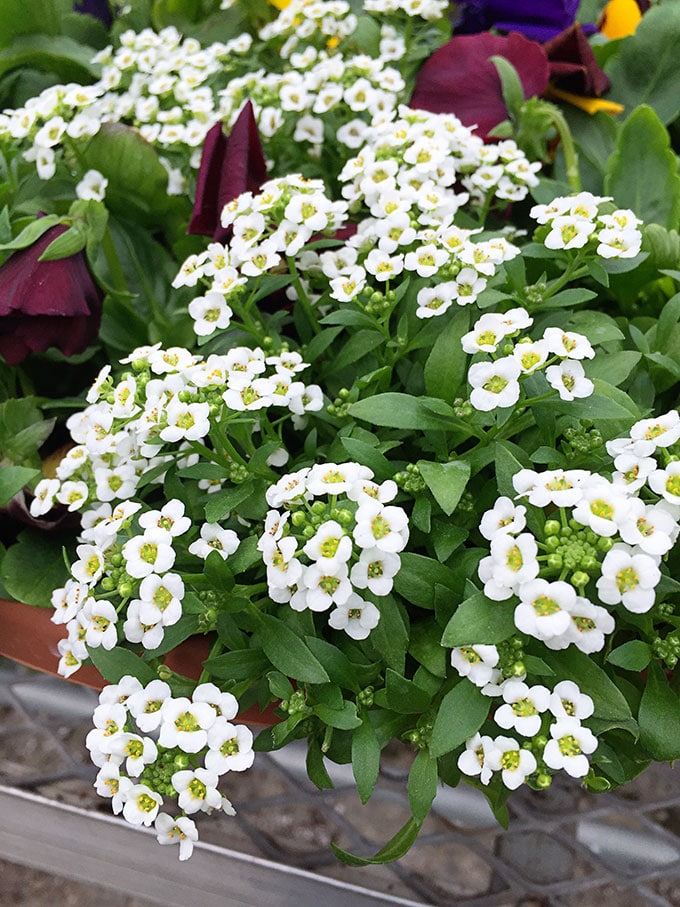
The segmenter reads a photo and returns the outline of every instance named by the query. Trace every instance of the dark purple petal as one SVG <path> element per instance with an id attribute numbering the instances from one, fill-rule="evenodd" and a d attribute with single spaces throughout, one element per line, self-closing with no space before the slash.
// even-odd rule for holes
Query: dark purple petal
<path id="1" fill-rule="evenodd" d="M 249 100 L 240 113 L 228 137 L 224 135 L 221 124 L 216 124 L 207 134 L 203 150 L 197 181 L 196 197 L 190 223 L 186 232 L 212 236 L 216 241 L 222 241 L 230 234 L 221 226 L 220 217 L 223 207 L 239 195 L 247 191 L 257 192 L 268 176 L 265 159 L 253 110 L 252 104 Z"/>
<path id="2" fill-rule="evenodd" d="M 55 346 L 68 356 L 83 350 L 95 339 L 98 333 L 102 308 L 102 293 L 92 278 L 83 252 L 59 260 L 40 262 L 39 257 L 53 240 L 68 229 L 61 224 L 49 229 L 33 246 L 14 252 L 0 269 L 0 353 L 10 365 L 16 365 L 32 352 L 41 352 Z"/>
<path id="3" fill-rule="evenodd" d="M 473 34 L 493 28 L 502 31 L 516 31 L 533 40 L 544 42 L 571 25 L 574 21 L 580 0 L 520 0 L 467 0 L 463 3 L 460 21 L 454 25 L 457 34 Z"/>
<path id="4" fill-rule="evenodd" d="M 455 36 L 432 55 L 425 63 L 418 74 L 410 106 L 438 113 L 453 113 L 467 126 L 477 125 L 477 133 L 486 139 L 493 128 L 508 117 L 502 94 L 501 82 L 496 68 L 489 58 L 495 55 L 503 56 L 516 68 L 524 89 L 525 97 L 540 96 L 548 86 L 549 74 L 548 59 L 542 46 L 515 33 L 505 36 L 497 36 L 485 33 L 474 35 Z"/>
<path id="5" fill-rule="evenodd" d="M 99 20 L 108 28 L 112 26 L 113 18 L 108 0 L 80 0 L 80 2 L 73 2 L 73 11 L 82 14 L 87 14 Z"/>
<path id="6" fill-rule="evenodd" d="M 599 97 L 610 88 L 610 81 L 598 64 L 591 47 L 582 29 L 577 23 L 544 44 L 550 65 L 550 82 L 562 90 L 582 95 Z"/>

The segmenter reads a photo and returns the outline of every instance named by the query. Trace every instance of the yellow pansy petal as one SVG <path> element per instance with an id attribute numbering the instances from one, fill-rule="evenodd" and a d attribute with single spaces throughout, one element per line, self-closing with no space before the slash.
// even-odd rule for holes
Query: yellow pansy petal
<path id="1" fill-rule="evenodd" d="M 577 107 L 592 115 L 600 111 L 604 111 L 612 115 L 616 115 L 624 110 L 624 106 L 616 102 L 600 98 L 589 97 L 562 90 L 549 84 L 544 96 L 560 99 Z"/>
<path id="2" fill-rule="evenodd" d="M 622 38 L 633 34 L 642 16 L 638 4 L 633 0 L 611 0 L 605 7 L 599 25 L 600 32 L 611 40 Z"/>

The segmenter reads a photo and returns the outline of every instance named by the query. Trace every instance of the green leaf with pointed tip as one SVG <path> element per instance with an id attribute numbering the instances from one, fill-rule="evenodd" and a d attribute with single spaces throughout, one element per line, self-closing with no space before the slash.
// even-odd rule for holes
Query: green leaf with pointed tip
<path id="1" fill-rule="evenodd" d="M 662 668 L 655 662 L 648 667 L 647 681 L 639 708 L 640 740 L 651 756 L 658 761 L 670 761 L 680 757 L 680 723 L 677 718 L 680 713 L 680 697 L 669 685 Z"/>
<path id="2" fill-rule="evenodd" d="M 490 701 L 476 686 L 466 679 L 462 679 L 443 699 L 436 717 L 430 743 L 430 752 L 433 756 L 438 757 L 458 747 L 477 732 L 484 722 L 489 712 Z"/>
<path id="3" fill-rule="evenodd" d="M 259 626 L 263 650 L 274 666 L 285 675 L 299 681 L 311 683 L 324 683 L 329 682 L 329 676 L 321 664 L 315 657 L 300 637 L 295 634 L 286 624 L 270 615 L 262 614 Z"/>
<path id="4" fill-rule="evenodd" d="M 362 803 L 366 803 L 370 797 L 377 781 L 380 762 L 380 747 L 376 733 L 367 715 L 363 719 L 361 725 L 355 728 L 352 735 L 352 769 L 358 792 Z"/>
<path id="5" fill-rule="evenodd" d="M 392 862 L 401 858 L 410 848 L 416 840 L 422 823 L 411 817 L 385 846 L 372 857 L 360 857 L 342 849 L 334 843 L 331 843 L 331 848 L 340 861 L 351 866 L 379 865 Z"/>
<path id="6" fill-rule="evenodd" d="M 112 683 L 118 683 L 122 677 L 129 675 L 136 677 L 143 685 L 147 684 L 157 678 L 156 672 L 144 661 L 130 650 L 120 647 L 116 647 L 110 650 L 106 650 L 101 647 L 88 647 L 88 651 L 91 661 L 107 682 Z"/>
<path id="7" fill-rule="evenodd" d="M 422 477 L 439 505 L 447 516 L 451 515 L 456 508 L 464 491 L 470 476 L 471 469 L 469 464 L 461 460 L 457 460 L 443 463 L 420 460 L 417 464 Z"/>

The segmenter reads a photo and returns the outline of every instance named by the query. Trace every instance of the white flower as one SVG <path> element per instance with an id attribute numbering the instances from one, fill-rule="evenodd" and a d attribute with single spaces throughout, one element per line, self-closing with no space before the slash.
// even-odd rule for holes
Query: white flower
<path id="1" fill-rule="evenodd" d="M 418 291 L 417 298 L 418 307 L 416 311 L 416 316 L 422 319 L 438 316 L 445 313 L 451 306 L 456 296 L 457 286 L 455 282 L 451 281 L 447 281 L 439 284 L 433 287 L 424 287 Z"/>
<path id="2" fill-rule="evenodd" d="M 85 641 L 88 646 L 95 647 L 101 646 L 107 650 L 114 648 L 117 642 L 117 632 L 116 625 L 118 617 L 116 610 L 110 602 L 102 600 L 96 600 L 90 596 L 85 602 L 77 617 L 78 622 L 85 630 Z"/>
<path id="3" fill-rule="evenodd" d="M 79 559 L 73 563 L 71 567 L 71 572 L 74 578 L 84 585 L 91 586 L 95 584 L 103 575 L 105 566 L 105 556 L 103 551 L 98 547 L 94 545 L 80 545 L 75 549 Z"/>
<path id="4" fill-rule="evenodd" d="M 539 578 L 521 586 L 519 590 L 520 603 L 516 608 L 514 614 L 515 624 L 519 630 L 543 641 L 562 636 L 569 628 L 571 624 L 570 612 L 576 601 L 576 592 L 571 585 L 563 581 L 550 582 Z"/>
<path id="5" fill-rule="evenodd" d="M 598 743 L 597 739 L 589 729 L 582 726 L 577 718 L 562 718 L 550 727 L 550 734 L 553 739 L 548 742 L 543 753 L 543 759 L 550 768 L 557 769 L 564 769 L 570 776 L 576 778 L 583 777 L 589 772 L 589 762 L 587 756 L 597 749 Z"/>
<path id="6" fill-rule="evenodd" d="M 630 501 L 630 507 L 628 518 L 622 522 L 619 528 L 619 532 L 624 541 L 632 545 L 637 545 L 642 551 L 655 557 L 664 555 L 672 548 L 678 533 L 678 524 L 671 514 L 660 505 L 646 505 L 640 498 L 635 498 Z"/>
<path id="7" fill-rule="evenodd" d="M 548 382 L 559 394 L 561 399 L 570 401 L 576 398 L 584 398 L 590 396 L 594 390 L 594 383 L 586 377 L 583 367 L 580 362 L 567 360 L 557 365 L 549 366 L 546 370 L 546 378 Z"/>
<path id="8" fill-rule="evenodd" d="M 511 499 L 505 496 L 501 496 L 496 501 L 493 508 L 485 512 L 482 517 L 479 528 L 481 534 L 488 540 L 492 540 L 497 533 L 519 533 L 526 527 L 526 508 L 522 505 L 515 505 Z"/>
<path id="9" fill-rule="evenodd" d="M 455 282 L 455 292 L 456 300 L 459 305 L 465 305 L 470 304 L 476 301 L 477 297 L 486 287 L 487 281 L 482 277 L 472 268 L 463 268 L 456 277 Z"/>
<path id="10" fill-rule="evenodd" d="M 252 765 L 254 760 L 253 743 L 253 735 L 249 728 L 242 725 L 233 725 L 225 717 L 220 716 L 208 732 L 208 744 L 209 750 L 205 757 L 205 768 L 220 775 L 230 771 L 244 771 Z"/>
<path id="11" fill-rule="evenodd" d="M 327 494 L 336 495 L 346 493 L 351 489 L 354 483 L 362 479 L 373 479 L 373 472 L 368 468 L 355 463 L 336 464 L 332 463 L 314 465 L 304 477 L 307 489 L 312 495 L 317 496 Z"/>
<path id="12" fill-rule="evenodd" d="M 613 632 L 615 628 L 615 622 L 612 616 L 605 608 L 595 605 L 583 597 L 577 595 L 576 602 L 570 609 L 571 625 L 564 637 L 546 640 L 545 645 L 552 649 L 562 649 L 573 643 L 580 651 L 590 654 L 594 652 L 601 651 L 605 643 L 605 635 Z"/>
<path id="13" fill-rule="evenodd" d="M 238 549 L 240 541 L 236 533 L 232 530 L 223 528 L 217 524 L 204 523 L 200 531 L 200 537 L 189 546 L 189 553 L 201 558 L 206 559 L 213 550 L 217 550 L 225 560 Z"/>
<path id="14" fill-rule="evenodd" d="M 79 199 L 99 201 L 103 201 L 105 197 L 108 181 L 98 170 L 88 170 L 76 187 L 76 194 Z"/>
<path id="15" fill-rule="evenodd" d="M 489 557 L 481 559 L 477 573 L 484 584 L 484 593 L 493 600 L 498 601 L 508 599 L 512 593 L 516 593 L 521 584 L 528 582 L 538 576 L 539 570 L 537 541 L 531 533 L 523 533 L 516 537 L 506 532 L 495 534 L 491 540 Z"/>
<path id="16" fill-rule="evenodd" d="M 672 410 L 659 417 L 641 420 L 635 423 L 632 427 L 630 433 L 631 440 L 647 441 L 653 444 L 654 448 L 661 447 L 668 447 L 676 443 L 680 438 L 680 415 L 677 410 Z"/>
<path id="17" fill-rule="evenodd" d="M 548 709 L 550 700 L 550 691 L 542 685 L 536 685 L 530 688 L 524 682 L 516 680 L 509 680 L 502 686 L 502 694 L 505 704 L 499 707 L 494 714 L 494 721 L 503 729 L 515 729 L 521 736 L 532 737 L 539 733 L 541 725 L 541 714 Z"/>
<path id="18" fill-rule="evenodd" d="M 139 588 L 140 608 L 140 617 L 143 623 L 153 623 L 162 622 L 163 626 L 169 626 L 177 623 L 182 614 L 182 600 L 184 596 L 184 583 L 179 575 L 171 573 L 166 573 L 162 576 L 151 574 L 145 577 L 142 581 Z"/>
<path id="19" fill-rule="evenodd" d="M 592 484 L 581 486 L 581 498 L 573 509 L 573 519 L 582 524 L 587 526 L 599 535 L 606 537 L 615 535 L 620 525 L 627 519 L 631 504 L 630 499 L 621 488 L 610 483 L 600 476 L 595 476 Z"/>
<path id="20" fill-rule="evenodd" d="M 210 424 L 209 420 L 210 408 L 209 403 L 184 403 L 174 397 L 166 408 L 167 426 L 161 430 L 160 436 L 164 441 L 175 442 L 181 440 L 201 440 L 210 432 Z"/>
<path id="21" fill-rule="evenodd" d="M 179 844 L 179 861 L 187 861 L 192 855 L 194 844 L 198 839 L 198 831 L 193 820 L 185 816 L 179 816 L 174 819 L 166 813 L 159 813 L 154 824 L 158 843 L 162 845 Z"/>
<path id="22" fill-rule="evenodd" d="M 164 627 L 160 617 L 153 617 L 142 621 L 141 613 L 144 603 L 138 599 L 134 599 L 128 603 L 126 620 L 123 625 L 124 636 L 128 641 L 142 644 L 145 649 L 152 650 L 161 645 L 164 637 Z"/>
<path id="23" fill-rule="evenodd" d="M 159 794 L 143 784 L 134 785 L 128 790 L 123 807 L 123 816 L 130 824 L 137 825 L 150 826 L 154 821 L 163 802 L 162 798 Z"/>
<path id="24" fill-rule="evenodd" d="M 491 737 L 477 733 L 471 738 L 466 741 L 466 749 L 459 757 L 457 763 L 458 767 L 463 774 L 474 777 L 478 776 L 482 784 L 488 785 L 493 775 L 493 770 L 489 767 L 486 757 L 487 751 L 494 745 Z"/>
<path id="25" fill-rule="evenodd" d="M 503 782 L 509 789 L 514 790 L 523 784 L 526 777 L 536 771 L 537 765 L 535 757 L 529 750 L 521 748 L 519 742 L 511 738 L 500 736 L 492 740 L 488 748 L 485 761 L 492 770 L 500 771 Z"/>
<path id="26" fill-rule="evenodd" d="M 540 473 L 527 469 L 522 469 L 513 476 L 513 486 L 518 495 L 527 497 L 530 503 L 539 507 L 544 507 L 550 504 L 560 507 L 572 507 L 582 498 L 581 486 L 590 477 L 590 473 L 584 470 L 553 470 Z"/>
<path id="27" fill-rule="evenodd" d="M 317 561 L 319 567 L 331 573 L 341 564 L 345 564 L 350 559 L 352 552 L 352 542 L 350 537 L 346 535 L 342 526 L 334 520 L 330 520 L 323 523 L 312 538 L 307 541 L 303 548 L 304 553 L 312 560 Z"/>
<path id="28" fill-rule="evenodd" d="M 345 602 L 352 593 L 352 587 L 348 575 L 348 567 L 344 564 L 337 565 L 334 571 L 326 571 L 322 565 L 314 564 L 305 568 L 302 574 L 301 580 L 298 584 L 299 590 L 291 596 L 290 604 L 296 610 L 302 610 L 306 608 L 315 611 L 326 611 L 333 603 L 338 604 Z"/>
<path id="29" fill-rule="evenodd" d="M 375 500 L 369 500 L 361 503 L 355 514 L 356 525 L 353 531 L 353 536 L 356 543 L 360 548 L 377 548 L 382 551 L 395 553 L 403 550 L 409 538 L 408 517 L 405 511 L 400 507 L 390 505 L 386 506 Z"/>
<path id="30" fill-rule="evenodd" d="M 674 505 L 680 505 L 680 461 L 672 461 L 667 465 L 665 469 L 658 469 L 654 471 L 649 475 L 648 480 L 649 487 L 658 494 L 662 496 L 664 500 Z"/>
<path id="31" fill-rule="evenodd" d="M 570 332 L 554 327 L 549 327 L 544 330 L 543 338 L 549 350 L 559 356 L 577 360 L 594 358 L 595 352 L 588 340 L 584 335 L 574 332 Z"/>
<path id="32" fill-rule="evenodd" d="M 450 659 L 452 665 L 461 677 L 467 677 L 475 686 L 484 687 L 489 683 L 494 683 L 501 679 L 501 672 L 497 667 L 499 659 L 499 654 L 495 645 L 478 645 L 458 647 L 452 649 Z"/>
<path id="33" fill-rule="evenodd" d="M 579 249 L 586 245 L 590 236 L 596 228 L 596 224 L 591 221 L 571 216 L 558 216 L 552 220 L 550 233 L 546 236 L 544 243 L 547 248 L 557 250 Z"/>
<path id="34" fill-rule="evenodd" d="M 122 553 L 126 563 L 126 569 L 130 576 L 141 579 L 153 573 L 163 574 L 172 568 L 175 560 L 175 553 L 171 545 L 172 537 L 165 529 L 151 529 L 145 531 L 142 535 L 131 538 L 122 548 Z"/>
<path id="35" fill-rule="evenodd" d="M 161 709 L 164 702 L 172 697 L 171 689 L 166 682 L 157 679 L 150 682 L 146 687 L 130 695 L 126 704 L 138 727 L 143 733 L 148 733 L 157 729 L 161 722 Z"/>
<path id="36" fill-rule="evenodd" d="M 622 604 L 628 610 L 634 613 L 645 613 L 651 609 L 655 600 L 655 588 L 660 581 L 661 575 L 656 559 L 622 543 L 617 543 L 607 553 L 601 565 L 601 575 L 596 584 L 600 599 L 606 604 Z"/>
<path id="37" fill-rule="evenodd" d="M 139 777 L 144 770 L 145 766 L 154 762 L 158 754 L 157 748 L 153 740 L 148 737 L 142 737 L 136 734 L 128 733 L 123 733 L 115 736 L 111 741 L 110 750 L 111 755 L 120 762 L 125 760 L 127 774 L 133 777 Z"/>
<path id="38" fill-rule="evenodd" d="M 393 587 L 393 578 L 399 571 L 401 564 L 401 560 L 397 554 L 383 551 L 378 547 L 362 549 L 359 560 L 350 570 L 350 580 L 356 588 L 367 588 L 376 595 L 381 596 L 387 595 Z"/>
<path id="39" fill-rule="evenodd" d="M 353 639 L 360 640 L 368 637 L 372 629 L 376 627 L 380 619 L 380 612 L 375 605 L 360 598 L 359 594 L 353 593 L 342 603 L 337 602 L 335 610 L 330 614 L 329 625 L 335 629 L 344 631 Z"/>
<path id="40" fill-rule="evenodd" d="M 549 709 L 556 718 L 575 718 L 581 721 L 588 718 L 594 713 L 594 704 L 592 698 L 586 694 L 581 692 L 577 684 L 572 681 L 560 681 L 553 689 L 550 699 Z"/>
<path id="41" fill-rule="evenodd" d="M 461 345 L 465 353 L 473 354 L 480 352 L 496 352 L 498 346 L 507 334 L 507 327 L 501 315 L 496 313 L 486 313 L 475 324 L 472 330 L 464 335 L 461 339 Z"/>
<path id="42" fill-rule="evenodd" d="M 631 258 L 636 256 L 641 250 L 642 233 L 636 229 L 606 228 L 600 230 L 597 237 L 599 243 L 596 250 L 598 255 L 606 259 L 615 258 Z"/>
<path id="43" fill-rule="evenodd" d="M 205 296 L 195 298 L 188 306 L 189 315 L 194 319 L 194 331 L 199 336 L 208 336 L 218 329 L 224 329 L 229 326 L 233 312 L 227 304 L 223 295 L 219 292 L 209 291 Z"/>
<path id="44" fill-rule="evenodd" d="M 196 686 L 192 694 L 192 702 L 205 702 L 211 705 L 214 709 L 218 717 L 223 717 L 230 720 L 236 716 L 238 712 L 238 702 L 233 694 L 220 690 L 214 683 L 206 682 Z"/>
<path id="45" fill-rule="evenodd" d="M 33 499 L 30 505 L 30 512 L 33 517 L 38 517 L 48 512 L 54 506 L 55 496 L 60 487 L 60 483 L 58 479 L 41 479 L 36 486 Z"/>
<path id="46" fill-rule="evenodd" d="M 187 813 L 192 814 L 200 811 L 209 812 L 222 807 L 222 796 L 217 789 L 219 781 L 217 773 L 200 767 L 193 770 L 183 770 L 172 774 L 171 782 L 178 794 L 178 806 Z"/>
<path id="47" fill-rule="evenodd" d="M 512 407 L 518 400 L 520 393 L 520 386 L 517 379 L 521 373 L 520 367 L 516 360 L 510 357 L 504 357 L 493 362 L 481 362 L 472 365 L 468 372 L 468 380 L 473 389 L 470 395 L 470 402 L 475 409 L 486 412 L 498 408 Z"/>
<path id="48" fill-rule="evenodd" d="M 186 533 L 191 527 L 191 521 L 185 514 L 185 506 L 182 501 L 174 499 L 167 502 L 160 510 L 147 511 L 139 516 L 139 525 L 145 530 L 156 528 L 169 532 L 171 536 L 176 537 Z"/>
<path id="49" fill-rule="evenodd" d="M 215 709 L 206 702 L 192 703 L 186 696 L 174 699 L 166 699 L 163 703 L 161 709 L 161 722 L 159 740 L 159 745 L 169 748 L 177 746 L 185 752 L 190 753 L 197 753 L 205 747 L 207 742 L 207 732 L 214 723 L 217 717 Z"/>
<path id="50" fill-rule="evenodd" d="M 111 762 L 107 762 L 100 768 L 94 784 L 96 791 L 100 796 L 111 799 L 111 805 L 114 815 L 119 815 L 134 783 L 129 778 L 120 775 L 119 766 Z"/>

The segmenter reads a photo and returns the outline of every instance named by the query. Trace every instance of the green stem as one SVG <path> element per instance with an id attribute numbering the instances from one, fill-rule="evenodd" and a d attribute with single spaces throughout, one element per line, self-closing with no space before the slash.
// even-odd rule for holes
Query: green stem
<path id="1" fill-rule="evenodd" d="M 224 649 L 224 645 L 219 637 L 213 644 L 208 655 L 208 660 L 216 657 L 221 654 Z M 199 684 L 208 681 L 211 675 L 207 668 L 203 668 L 198 681 Z"/>
<path id="2" fill-rule="evenodd" d="M 107 225 L 101 244 L 110 274 L 113 287 L 118 292 L 124 294 L 128 294 L 128 288 L 124 272 L 118 255 L 110 229 Z"/>
<path id="3" fill-rule="evenodd" d="M 565 117 L 557 106 L 550 104 L 549 106 L 555 128 L 556 128 L 561 140 L 565 163 L 567 181 L 570 187 L 576 191 L 581 191 L 581 183 L 578 162 L 578 156 L 571 132 Z"/>
<path id="4" fill-rule="evenodd" d="M 311 302 L 302 285 L 301 279 L 293 256 L 287 256 L 287 262 L 289 270 L 293 278 L 293 285 L 296 291 L 298 299 L 305 313 L 314 333 L 318 334 L 321 330 L 317 317 Z"/>

